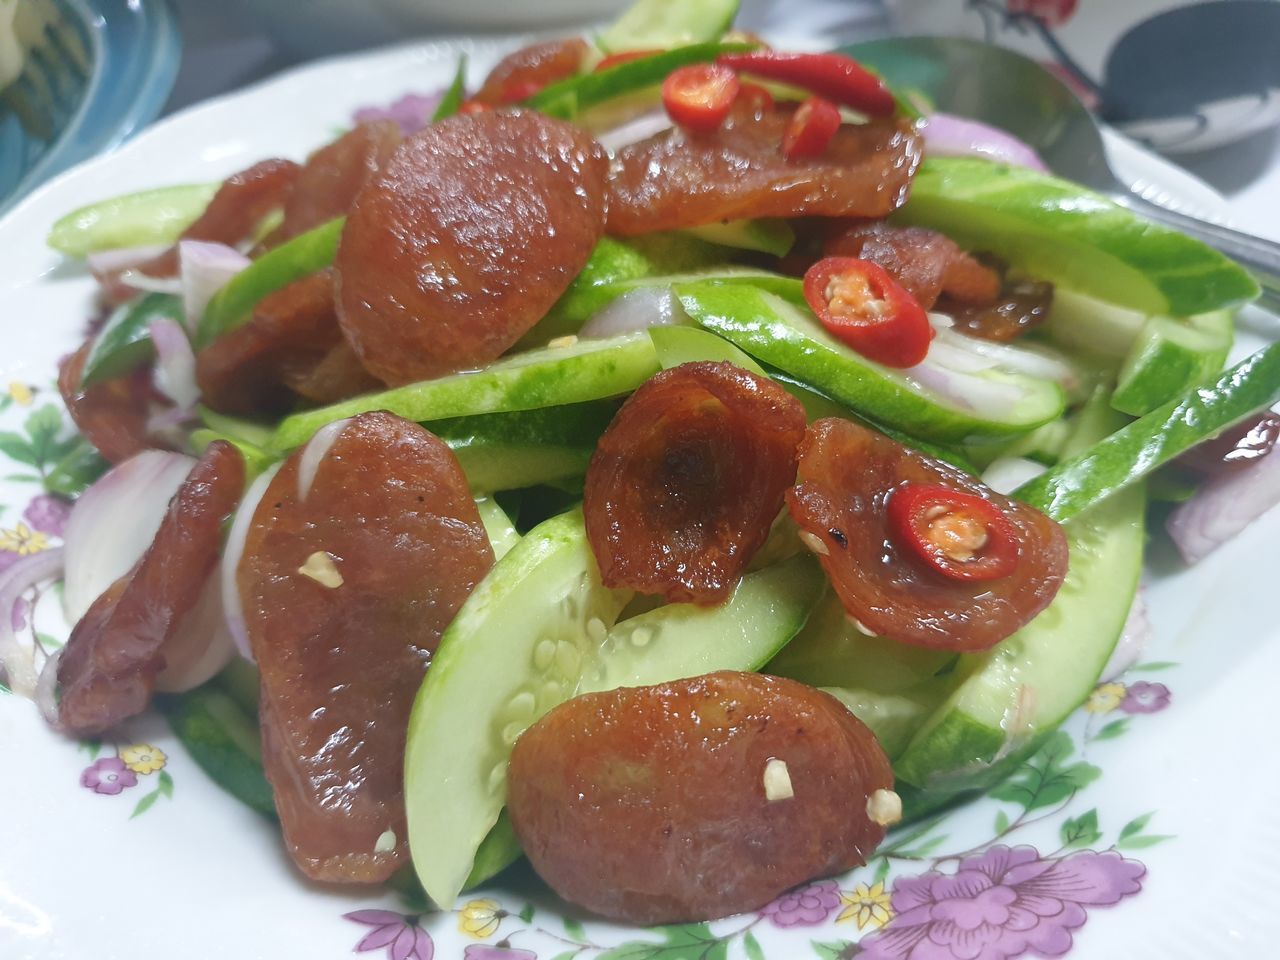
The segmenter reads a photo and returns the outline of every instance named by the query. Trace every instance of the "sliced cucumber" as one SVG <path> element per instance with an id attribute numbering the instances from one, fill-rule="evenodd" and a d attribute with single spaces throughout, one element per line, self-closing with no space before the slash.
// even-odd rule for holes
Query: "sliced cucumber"
<path id="1" fill-rule="evenodd" d="M 906 371 L 893 370 L 867 360 L 828 334 L 806 309 L 748 284 L 728 285 L 705 283 L 679 285 L 675 290 L 687 314 L 700 325 L 728 339 L 756 359 L 784 371 L 875 422 L 896 427 L 914 436 L 943 443 L 1023 433 L 1060 416 L 1065 406 L 1065 395 L 1055 383 L 1028 376 L 989 369 L 970 376 L 1019 400 L 980 415 L 924 387 Z"/>
<path id="2" fill-rule="evenodd" d="M 911 795 L 915 814 L 940 805 L 957 795 L 991 786 L 1033 750 L 1088 696 L 1119 638 L 1138 585 L 1143 556 L 1145 499 L 1141 488 L 1132 488 L 1065 524 L 1071 552 L 1067 578 L 1052 604 L 1024 628 L 984 654 L 961 657 L 963 681 L 916 735 L 894 765 L 898 779 L 921 790 Z"/>
<path id="3" fill-rule="evenodd" d="M 520 536 L 505 511 L 491 497 L 477 497 L 475 502 L 483 525 L 495 555 L 495 560 L 499 560 L 508 553 L 520 540 Z"/>
<path id="4" fill-rule="evenodd" d="M 579 511 L 550 519 L 529 532 L 492 570 L 476 588 L 445 633 L 412 711 L 405 760 L 405 792 L 411 854 L 424 890 L 438 904 L 450 906 L 471 872 L 477 848 L 496 822 L 504 803 L 507 757 L 517 736 L 544 713 L 573 695 L 588 651 L 603 638 L 631 595 L 602 587 Z"/>
<path id="5" fill-rule="evenodd" d="M 149 293 L 116 308 L 94 339 L 82 371 L 81 384 L 86 387 L 103 381 L 122 377 L 147 364 L 155 357 L 155 348 L 150 335 L 150 324 L 157 319 L 169 319 L 185 326 L 185 315 L 181 298 L 173 294 Z"/>
<path id="6" fill-rule="evenodd" d="M 175 734 L 198 765 L 215 783 L 242 802 L 261 813 L 275 817 L 274 795 L 262 769 L 261 744 L 256 711 L 256 685 L 249 694 L 248 687 L 251 681 L 242 676 L 243 668 L 235 666 L 197 689 L 182 694 L 158 696 L 156 701 Z"/>
<path id="7" fill-rule="evenodd" d="M 198 457 L 214 441 L 225 441 L 233 445 L 241 454 L 245 461 L 246 470 L 250 479 L 258 476 L 280 459 L 272 453 L 246 440 L 208 428 L 201 428 L 193 431 L 190 436 L 189 443 L 191 449 Z"/>
<path id="8" fill-rule="evenodd" d="M 1053 518 L 1063 520 L 1076 515 L 1138 481 L 1199 442 L 1211 438 L 1227 426 L 1280 401 L 1280 344 L 1272 343 L 1225 372 L 1212 383 L 1194 387 L 1055 466 L 1051 470 L 1015 491 L 1015 495 Z"/>
<path id="9" fill-rule="evenodd" d="M 598 439 L 609 425 L 617 408 L 617 404 L 608 400 L 507 413 L 497 413 L 430 422 L 424 425 L 448 444 L 458 459 L 474 492 L 488 492 L 515 489 L 541 484 L 554 484 L 583 476 Z"/>
<path id="10" fill-rule="evenodd" d="M 617 623 L 602 642 L 595 660 L 585 671 L 579 692 L 603 691 L 625 686 L 644 686 L 726 669 L 754 671 L 767 664 L 804 626 L 826 585 L 822 572 L 812 555 L 803 554 L 744 576 L 727 603 L 712 608 L 680 603 L 662 606 Z"/>
<path id="11" fill-rule="evenodd" d="M 255 305 L 266 296 L 296 281 L 324 269 L 332 264 L 345 222 L 343 216 L 307 231 L 264 253 L 243 270 L 233 276 L 210 300 L 196 330 L 196 345 L 202 348 L 218 337 L 235 329 L 247 322 Z"/>
<path id="12" fill-rule="evenodd" d="M 947 686 L 944 682 L 923 681 L 920 685 L 903 691 L 889 693 L 857 687 L 819 687 L 838 699 L 873 732 L 888 757 L 893 760 L 905 750 L 915 733 L 937 708 L 946 694 Z"/>
<path id="13" fill-rule="evenodd" d="M 913 182 L 908 203 L 894 216 L 899 221 L 939 229 L 968 249 L 993 252 L 1026 273 L 1145 314 L 1188 316 L 1226 308 L 1257 298 L 1259 286 L 1246 271 L 1214 249 L 1179 232 L 1151 223 L 1104 197 L 1079 186 L 1027 168 L 1006 166 L 975 158 L 939 157 L 926 160 Z"/>
<path id="14" fill-rule="evenodd" d="M 683 231 L 695 237 L 727 247 L 764 253 L 780 257 L 789 253 L 795 242 L 795 232 L 786 220 L 771 218 L 758 218 L 723 222 L 690 228 Z"/>
<path id="15" fill-rule="evenodd" d="M 615 22 L 596 38 L 597 45 L 606 52 L 613 53 L 624 51 L 656 49 L 717 39 L 731 28 L 740 6 L 740 0 L 637 0 L 621 14 Z"/>
<path id="16" fill-rule="evenodd" d="M 1232 311 L 1217 311 L 1183 320 L 1157 316 L 1148 318 L 1122 365 L 1111 402 L 1115 409 L 1133 416 L 1141 416 L 1184 391 L 1209 379 L 1221 371 L 1230 351 L 1234 333 L 1234 317 Z"/>
<path id="17" fill-rule="evenodd" d="M 170 186 L 115 197 L 78 208 L 55 222 L 45 240 L 50 247 L 69 256 L 82 257 L 98 251 L 174 243 L 185 229 L 201 215 L 216 192 L 219 183 Z"/>
<path id="18" fill-rule="evenodd" d="M 278 428 L 272 442 L 273 450 L 286 451 L 304 443 L 324 424 L 371 410 L 385 410 L 410 420 L 425 422 L 455 417 L 546 408 L 628 394 L 660 369 L 651 339 L 643 332 L 602 340 L 583 340 L 567 346 L 551 346 L 512 355 L 475 372 L 463 373 L 374 393 L 286 418 Z"/>
<path id="19" fill-rule="evenodd" d="M 1061 286 L 1056 286 L 1047 321 L 1043 329 L 1051 339 L 1062 346 L 1098 359 L 1109 365 L 1119 363 L 1128 353 L 1147 319 L 1147 314 L 1137 310 L 1127 309 Z"/>
<path id="20" fill-rule="evenodd" d="M 205 426 L 227 437 L 246 442 L 260 448 L 266 448 L 270 444 L 273 432 L 273 425 L 217 412 L 203 405 L 198 405 L 197 414 Z"/>

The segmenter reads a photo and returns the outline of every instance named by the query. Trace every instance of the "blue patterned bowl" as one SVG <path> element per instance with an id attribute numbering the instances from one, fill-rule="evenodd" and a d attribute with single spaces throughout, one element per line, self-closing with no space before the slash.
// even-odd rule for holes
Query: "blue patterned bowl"
<path id="1" fill-rule="evenodd" d="M 165 0 L 47 0 L 49 41 L 28 56 L 28 70 L 0 100 L 0 214 L 43 181 L 93 155 L 113 149 L 156 117 L 172 88 L 180 58 L 181 43 L 174 16 Z M 16 96 L 20 85 L 28 91 L 43 87 L 48 76 L 57 78 L 58 96 Z M 32 84 L 33 70 L 40 72 Z"/>

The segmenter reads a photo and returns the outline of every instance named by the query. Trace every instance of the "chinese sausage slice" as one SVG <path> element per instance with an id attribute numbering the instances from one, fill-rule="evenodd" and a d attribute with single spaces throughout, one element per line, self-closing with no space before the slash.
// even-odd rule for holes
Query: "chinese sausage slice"
<path id="1" fill-rule="evenodd" d="M 234 510 L 244 490 L 245 473 L 242 455 L 229 443 L 218 441 L 209 446 L 172 499 L 152 543 L 138 563 L 97 598 L 72 631 L 58 664 L 57 677 L 61 693 L 58 708 L 59 724 L 79 737 L 96 735 L 146 708 L 166 660 L 166 649 L 180 642 L 184 618 L 196 608 L 218 563 L 222 526 Z"/>
<path id="2" fill-rule="evenodd" d="M 608 160 L 601 146 L 580 128 L 530 112 L 489 112 L 456 116 L 426 128 L 405 141 L 384 168 L 357 194 L 335 258 L 339 314 L 343 331 L 365 368 L 388 384 L 396 385 L 484 365 L 500 356 L 543 316 L 583 268 L 604 229 Z"/>
<path id="3" fill-rule="evenodd" d="M 1067 539 L 1058 524 L 1032 507 L 1000 495 L 963 471 L 917 452 L 877 432 L 846 420 L 826 417 L 811 424 L 800 447 L 797 485 L 787 493 L 788 508 L 801 530 L 801 539 L 816 553 L 847 613 L 873 634 L 920 646 L 964 652 L 988 649 L 1027 623 L 1050 603 L 1065 578 L 1068 560 Z"/>
<path id="4" fill-rule="evenodd" d="M 312 879 L 333 882 L 381 882 L 408 859 L 402 779 L 408 713 L 444 629 L 493 562 L 493 554 L 460 466 L 444 443 L 419 426 L 384 412 L 370 412 L 328 428 L 283 463 L 255 510 L 236 577 L 252 650 L 261 670 L 261 718 L 264 766 L 273 790 L 287 848 L 300 869 Z"/>
<path id="5" fill-rule="evenodd" d="M 806 416 L 799 402 L 770 381 L 728 363 L 695 362 L 657 373 L 626 401 L 599 442 L 585 476 L 584 511 L 587 534 L 606 586 L 660 595 L 670 602 L 718 603 L 728 598 L 754 553 L 763 544 L 795 473 L 795 450 L 804 433 Z"/>
<path id="6" fill-rule="evenodd" d="M 606 917 L 641 924 L 701 921 L 755 909 L 797 884 L 864 864 L 901 812 L 890 764 L 871 731 L 831 695 L 797 682 L 750 673 L 721 672 L 659 685 L 584 695 L 556 707 L 516 740 L 509 767 L 508 807 L 515 832 L 534 869 L 563 898 Z"/>

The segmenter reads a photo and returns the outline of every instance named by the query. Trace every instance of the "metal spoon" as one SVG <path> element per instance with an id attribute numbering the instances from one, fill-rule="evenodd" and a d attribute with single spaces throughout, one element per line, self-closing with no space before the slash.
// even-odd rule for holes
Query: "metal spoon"
<path id="1" fill-rule="evenodd" d="M 1103 193 L 1142 216 L 1192 236 L 1211 245 L 1250 270 L 1264 290 L 1259 302 L 1273 310 L 1280 309 L 1280 244 L 1205 221 L 1154 203 L 1122 183 L 1110 168 L 1098 123 L 1089 111 L 1062 81 L 1028 58 L 996 46 L 961 38 L 929 37 L 899 37 L 857 43 L 845 49 L 847 53 L 879 71 L 896 87 L 921 90 L 940 110 L 987 123 L 1011 133 L 1034 148 L 1054 173 Z"/>

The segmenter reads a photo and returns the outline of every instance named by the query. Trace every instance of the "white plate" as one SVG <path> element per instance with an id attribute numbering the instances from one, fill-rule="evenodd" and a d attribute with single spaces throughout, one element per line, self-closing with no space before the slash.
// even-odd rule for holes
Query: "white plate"
<path id="1" fill-rule="evenodd" d="M 1178 570 L 1160 533 L 1154 532 L 1149 590 L 1158 637 L 1145 669 L 1099 695 L 1067 728 L 1075 762 L 1098 767 L 1073 769 L 1083 786 L 1060 803 L 1020 816 L 1019 805 L 987 799 L 956 811 L 911 846 L 923 859 L 893 861 L 883 897 L 870 870 L 819 884 L 759 915 L 660 932 L 598 924 L 567 912 L 527 877 L 507 880 L 451 913 L 417 917 L 391 894 L 318 888 L 302 882 L 284 857 L 275 828 L 224 794 L 199 771 L 156 718 L 141 718 L 96 754 L 47 730 L 28 703 L 0 693 L 0 958 L 167 958 L 341 958 L 372 934 L 365 956 L 403 958 L 398 942 L 418 960 L 565 960 L 569 957 L 650 960 L 851 956 L 848 944 L 906 905 L 909 889 L 930 891 L 910 917 L 890 920 L 890 931 L 917 920 L 913 952 L 867 950 L 862 956 L 930 960 L 1007 960 L 1024 955 L 1181 960 L 1275 956 L 1279 939 L 1280 780 L 1272 740 L 1275 677 L 1280 677 L 1280 639 L 1273 621 L 1274 561 L 1280 514 L 1274 513 L 1192 572 Z M 56 359 L 78 344 L 94 287 L 80 268 L 61 262 L 40 243 L 51 221 L 71 208 L 107 195 L 163 183 L 213 180 L 268 155 L 302 158 L 365 104 L 391 101 L 407 90 L 431 90 L 447 81 L 460 48 L 478 64 L 498 49 L 494 42 L 434 42 L 314 65 L 166 120 L 114 154 L 83 165 L 42 189 L 0 223 L 0 313 L 4 347 L 0 357 L 0 449 L 0 556 L 57 546 L 58 518 L 27 477 L 25 427 L 41 428 L 40 409 L 57 403 L 52 384 Z M 1213 191 L 1151 156 L 1122 145 L 1125 170 L 1204 210 L 1218 206 Z M 41 629 L 64 632 L 51 602 L 39 606 Z M 1051 862 L 1006 874 L 993 866 L 1007 858 Z M 969 853 L 965 885 L 944 879 Z M 165 754 L 149 763 L 130 744 L 148 744 Z M 1069 821 L 1083 842 L 1062 851 Z"/>

